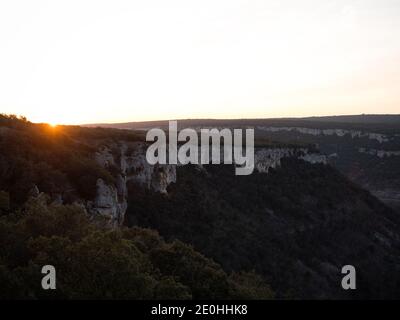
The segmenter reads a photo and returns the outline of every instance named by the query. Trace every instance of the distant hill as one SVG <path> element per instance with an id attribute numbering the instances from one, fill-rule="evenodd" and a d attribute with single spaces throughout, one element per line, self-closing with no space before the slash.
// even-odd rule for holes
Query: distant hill
<path id="1" fill-rule="evenodd" d="M 392 124 L 396 124 L 400 123 L 400 114 L 383 114 L 385 115 L 377 114 L 364 114 L 360 115 L 345 115 L 333 116 L 311 117 L 307 117 L 302 119 L 313 121 L 330 122 L 352 123 L 371 124 L 375 123 L 376 124 L 382 123 Z"/>
<path id="2" fill-rule="evenodd" d="M 366 115 L 361 115 L 326 116 L 318 117 L 290 118 L 275 118 L 253 119 L 184 119 L 178 120 L 178 125 L 181 127 L 214 126 L 234 127 L 247 126 L 262 126 L 266 125 L 273 126 L 290 126 L 320 128 L 338 128 L 360 130 L 372 130 L 383 133 L 393 129 L 400 130 L 400 114 L 386 115 Z M 146 130 L 150 128 L 157 127 L 166 128 L 168 125 L 168 120 L 160 120 L 156 121 L 129 122 L 121 123 L 107 123 L 89 124 L 81 125 L 85 127 L 100 127 L 124 129 L 139 130 Z"/>

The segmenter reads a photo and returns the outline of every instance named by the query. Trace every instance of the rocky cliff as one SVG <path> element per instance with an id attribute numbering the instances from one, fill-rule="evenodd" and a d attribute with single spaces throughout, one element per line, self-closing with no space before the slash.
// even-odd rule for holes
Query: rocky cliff
<path id="1" fill-rule="evenodd" d="M 267 174 L 270 168 L 278 168 L 281 164 L 281 159 L 285 158 L 294 157 L 305 161 L 314 164 L 318 163 L 327 164 L 327 157 L 321 154 L 310 152 L 305 148 L 260 148 L 255 150 L 255 170 L 261 173 L 266 172 Z"/>
<path id="2" fill-rule="evenodd" d="M 262 126 L 258 126 L 257 129 L 269 132 L 279 132 L 283 131 L 296 132 L 303 134 L 305 134 L 317 136 L 321 135 L 330 136 L 334 135 L 340 137 L 349 136 L 352 138 L 365 138 L 378 141 L 379 143 L 388 142 L 390 139 L 390 137 L 384 134 L 371 132 L 366 132 L 358 130 L 334 129 L 320 129 L 300 127 L 284 127 Z"/>
<path id="3" fill-rule="evenodd" d="M 163 194 L 167 194 L 167 188 L 169 184 L 176 181 L 176 167 L 172 165 L 157 165 L 153 166 L 148 164 L 145 157 L 145 144 L 140 142 L 125 142 L 102 147 L 95 153 L 95 159 L 97 163 L 106 169 L 112 171 L 116 177 L 114 185 L 108 185 L 101 179 L 97 179 L 97 185 L 96 196 L 93 202 L 88 202 L 87 208 L 90 214 L 99 214 L 110 218 L 112 225 L 116 226 L 123 223 L 127 207 L 127 197 L 128 199 L 127 182 L 132 181 L 141 186 Z"/>
<path id="4" fill-rule="evenodd" d="M 365 153 L 371 155 L 376 156 L 380 158 L 396 156 L 400 156 L 400 151 L 390 151 L 384 150 L 370 149 L 362 147 L 360 148 L 358 148 L 358 152 L 363 153 Z"/>
<path id="5" fill-rule="evenodd" d="M 94 156 L 97 163 L 114 174 L 115 178 L 115 184 L 107 184 L 101 179 L 97 179 L 96 190 L 96 195 L 94 201 L 88 201 L 87 206 L 88 213 L 97 214 L 109 218 L 113 226 L 117 226 L 123 223 L 127 207 L 128 192 L 127 183 L 131 181 L 140 186 L 163 194 L 168 194 L 167 189 L 170 184 L 176 182 L 177 177 L 176 170 L 177 165 L 149 165 L 145 157 L 146 151 L 146 144 L 142 142 L 121 142 L 121 143 L 100 147 Z M 318 163 L 326 164 L 326 156 L 315 153 L 311 153 L 305 148 L 256 148 L 254 157 L 255 159 L 254 167 L 256 172 L 263 173 L 268 173 L 269 169 L 280 167 L 282 158 L 294 157 L 313 164 Z"/>

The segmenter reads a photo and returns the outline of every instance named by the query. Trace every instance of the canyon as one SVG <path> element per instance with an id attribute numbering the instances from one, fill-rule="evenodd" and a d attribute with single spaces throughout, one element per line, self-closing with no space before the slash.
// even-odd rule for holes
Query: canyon
<path id="1" fill-rule="evenodd" d="M 107 185 L 100 177 L 96 183 L 96 195 L 94 201 L 87 201 L 85 205 L 89 213 L 93 215 L 100 215 L 109 218 L 111 225 L 116 226 L 123 224 L 127 206 L 128 193 L 127 183 L 132 182 L 143 188 L 147 189 L 167 195 L 169 185 L 176 182 L 177 176 L 177 166 L 184 166 L 184 164 L 160 164 L 150 165 L 146 159 L 146 150 L 149 144 L 142 142 L 121 142 L 116 144 L 101 147 L 94 155 L 95 161 L 101 166 L 106 169 L 115 168 L 119 171 L 116 177 L 116 184 Z M 306 148 L 256 148 L 254 153 L 255 165 L 255 169 L 257 173 L 268 173 L 271 168 L 278 168 L 281 164 L 281 160 L 285 158 L 297 158 L 313 164 L 327 164 L 327 160 L 326 156 L 315 152 L 311 152 Z M 205 170 L 203 164 L 197 164 L 198 170 Z"/>

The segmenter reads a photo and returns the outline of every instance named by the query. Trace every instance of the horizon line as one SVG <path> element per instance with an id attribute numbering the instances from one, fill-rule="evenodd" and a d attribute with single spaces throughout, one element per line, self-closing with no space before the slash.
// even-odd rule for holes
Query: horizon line
<path id="1" fill-rule="evenodd" d="M 363 113 L 359 114 L 349 114 L 327 115 L 300 116 L 274 117 L 257 117 L 253 118 L 249 117 L 249 118 L 244 117 L 236 118 L 200 118 L 174 118 L 164 119 L 148 120 L 134 121 L 112 122 L 95 122 L 91 123 L 71 124 L 70 125 L 84 126 L 101 125 L 112 125 L 121 124 L 119 125 L 128 124 L 139 123 L 156 122 L 177 121 L 198 120 L 196 121 L 207 120 L 253 120 L 295 120 L 315 118 L 340 117 L 363 116 L 400 116 L 400 113 Z"/>

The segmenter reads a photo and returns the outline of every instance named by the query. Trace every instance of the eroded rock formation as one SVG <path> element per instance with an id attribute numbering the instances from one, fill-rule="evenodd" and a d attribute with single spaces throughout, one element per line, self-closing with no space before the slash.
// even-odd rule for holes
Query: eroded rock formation
<path id="1" fill-rule="evenodd" d="M 117 226 L 123 223 L 127 207 L 128 192 L 127 183 L 131 181 L 138 185 L 152 190 L 164 194 L 168 193 L 167 189 L 170 184 L 176 182 L 177 174 L 176 175 L 177 165 L 150 165 L 146 159 L 146 144 L 141 142 L 126 142 L 109 146 L 102 146 L 95 154 L 95 159 L 99 165 L 109 170 L 112 168 L 118 170 L 115 179 L 115 183 L 110 185 L 101 179 L 97 179 L 96 192 L 96 196 L 93 202 L 89 202 L 87 206 L 89 213 L 99 215 L 110 218 L 111 224 Z M 326 164 L 326 156 L 315 153 L 311 153 L 305 148 L 255 148 L 254 163 L 255 171 L 261 173 L 268 173 L 270 168 L 276 168 L 280 166 L 282 158 L 291 157 L 295 157 L 314 164 L 319 163 Z"/>
<path id="2" fill-rule="evenodd" d="M 343 137 L 348 135 L 352 138 L 366 138 L 372 140 L 376 140 L 380 143 L 387 142 L 389 141 L 389 137 L 385 134 L 377 133 L 365 132 L 357 130 L 335 129 L 320 129 L 300 127 L 278 127 L 258 126 L 257 129 L 269 132 L 294 131 L 303 134 L 307 134 L 316 136 L 320 135 L 324 135 L 328 136 L 335 135 L 339 137 Z"/>

